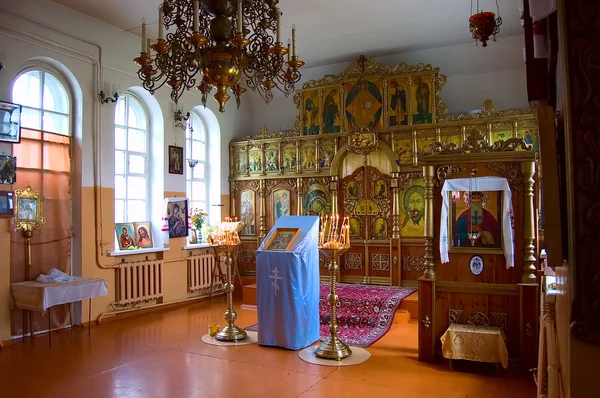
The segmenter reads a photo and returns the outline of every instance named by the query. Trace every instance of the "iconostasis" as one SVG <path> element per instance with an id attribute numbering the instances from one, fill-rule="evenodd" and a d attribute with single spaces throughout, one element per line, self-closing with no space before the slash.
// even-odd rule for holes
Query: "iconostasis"
<path id="1" fill-rule="evenodd" d="M 450 115 L 440 95 L 447 78 L 436 68 L 425 64 L 388 66 L 379 64 L 367 57 L 361 56 L 339 75 L 331 75 L 305 83 L 293 98 L 299 110 L 293 131 L 269 132 L 264 126 L 258 135 L 234 139 L 230 144 L 230 184 L 232 214 L 246 224 L 241 233 L 242 245 L 237 259 L 242 275 L 255 275 L 255 251 L 278 218 L 285 215 L 320 215 L 335 214 L 350 218 L 351 250 L 340 259 L 340 281 L 417 287 L 419 278 L 426 272 L 426 186 L 423 171 L 423 159 L 436 144 L 454 144 L 457 148 L 468 143 L 468 136 L 473 129 L 479 130 L 490 145 L 515 137 L 528 145 L 515 150 L 537 152 L 538 130 L 531 109 L 513 109 L 497 111 L 491 101 L 485 101 L 480 112 Z M 327 276 L 327 268 L 322 268 L 322 276 Z"/>

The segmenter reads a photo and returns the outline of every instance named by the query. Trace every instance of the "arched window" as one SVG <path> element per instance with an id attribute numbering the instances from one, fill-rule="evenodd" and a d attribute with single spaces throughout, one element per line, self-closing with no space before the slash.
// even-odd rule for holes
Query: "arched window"
<path id="1" fill-rule="evenodd" d="M 207 141 L 207 130 L 206 125 L 200 116 L 195 112 L 191 112 L 188 127 L 186 130 L 186 151 L 187 161 L 186 184 L 186 195 L 190 202 L 190 209 L 194 208 L 209 212 L 208 201 L 209 197 L 208 192 L 209 184 L 208 177 L 209 173 L 207 159 L 208 142 Z"/>
<path id="2" fill-rule="evenodd" d="M 70 111 L 71 105 L 69 96 L 65 87 L 56 77 L 51 74 L 41 70 L 34 70 L 21 74 L 15 81 L 13 87 L 13 102 L 22 105 L 21 127 L 64 135 L 71 135 Z"/>
<path id="3" fill-rule="evenodd" d="M 151 206 L 150 199 L 150 173 L 148 125 L 148 119 L 146 109 L 138 99 L 129 93 L 124 93 L 118 99 L 115 111 L 115 223 L 151 220 L 149 212 Z"/>

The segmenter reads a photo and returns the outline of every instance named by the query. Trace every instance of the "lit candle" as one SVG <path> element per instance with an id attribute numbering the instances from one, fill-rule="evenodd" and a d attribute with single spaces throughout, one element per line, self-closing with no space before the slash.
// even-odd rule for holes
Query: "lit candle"
<path id="1" fill-rule="evenodd" d="M 163 40 L 164 38 L 164 14 L 162 4 L 159 8 L 159 12 L 158 31 L 158 38 L 159 40 Z"/>
<path id="2" fill-rule="evenodd" d="M 291 58 L 291 43 L 290 39 L 288 39 L 287 46 L 287 61 L 289 62 Z"/>
<path id="3" fill-rule="evenodd" d="M 142 25 L 142 48 L 141 52 L 144 53 L 146 52 L 146 38 L 147 40 L 146 33 L 146 22 L 145 18 L 143 18 Z"/>
<path id="4" fill-rule="evenodd" d="M 199 32 L 199 0 L 194 0 L 193 3 L 193 31 L 195 32 Z"/>
<path id="5" fill-rule="evenodd" d="M 296 56 L 296 28 L 294 23 L 292 26 L 292 56 Z"/>
<path id="6" fill-rule="evenodd" d="M 146 51 L 149 55 L 151 51 L 151 40 L 148 38 L 146 42 Z"/>
<path id="7" fill-rule="evenodd" d="M 276 31 L 276 43 L 280 43 L 281 41 L 280 32 L 281 20 L 280 22 L 281 13 L 279 8 L 275 8 L 276 20 L 276 26 L 277 24 Z"/>
<path id="8" fill-rule="evenodd" d="M 237 30 L 238 34 L 243 35 L 243 19 L 242 4 L 242 0 L 238 0 L 237 9 Z"/>

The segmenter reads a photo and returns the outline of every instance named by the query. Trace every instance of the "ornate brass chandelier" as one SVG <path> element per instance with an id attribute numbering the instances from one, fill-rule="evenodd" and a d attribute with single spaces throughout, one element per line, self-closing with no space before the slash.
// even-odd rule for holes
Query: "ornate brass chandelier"
<path id="1" fill-rule="evenodd" d="M 295 26 L 292 26 L 292 39 L 285 48 L 281 41 L 280 10 L 277 6 L 279 0 L 164 0 L 159 9 L 158 40 L 153 45 L 146 36 L 146 25 L 142 24 L 142 51 L 134 60 L 140 67 L 137 74 L 143 83 L 143 87 L 152 94 L 166 83 L 171 89 L 171 97 L 176 103 L 185 90 L 195 87 L 202 93 L 202 102 L 205 107 L 208 94 L 216 87 L 214 98 L 218 102 L 220 113 L 225 111 L 224 105 L 230 97 L 228 89 L 233 93 L 239 108 L 241 94 L 246 91 L 242 83 L 254 91 L 258 91 L 267 104 L 273 97 L 272 89 L 277 88 L 287 96 L 293 92 L 295 85 L 302 77 L 298 69 L 304 65 L 296 53 Z M 165 29 L 169 32 L 164 36 Z"/>

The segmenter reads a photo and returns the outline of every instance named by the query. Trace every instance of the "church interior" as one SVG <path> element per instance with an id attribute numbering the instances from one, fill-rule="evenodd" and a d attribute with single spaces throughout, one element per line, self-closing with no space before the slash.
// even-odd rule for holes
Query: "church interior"
<path id="1" fill-rule="evenodd" d="M 598 41 L 600 8 L 582 0 L 504 0 L 395 2 L 257 0 L 25 0 L 0 2 L 0 316 L 0 387 L 11 397 L 133 397 L 311 397 L 384 395 L 410 397 L 573 398 L 598 396 L 600 387 L 594 372 L 600 362 L 600 264 L 597 215 L 600 198 Z"/>

